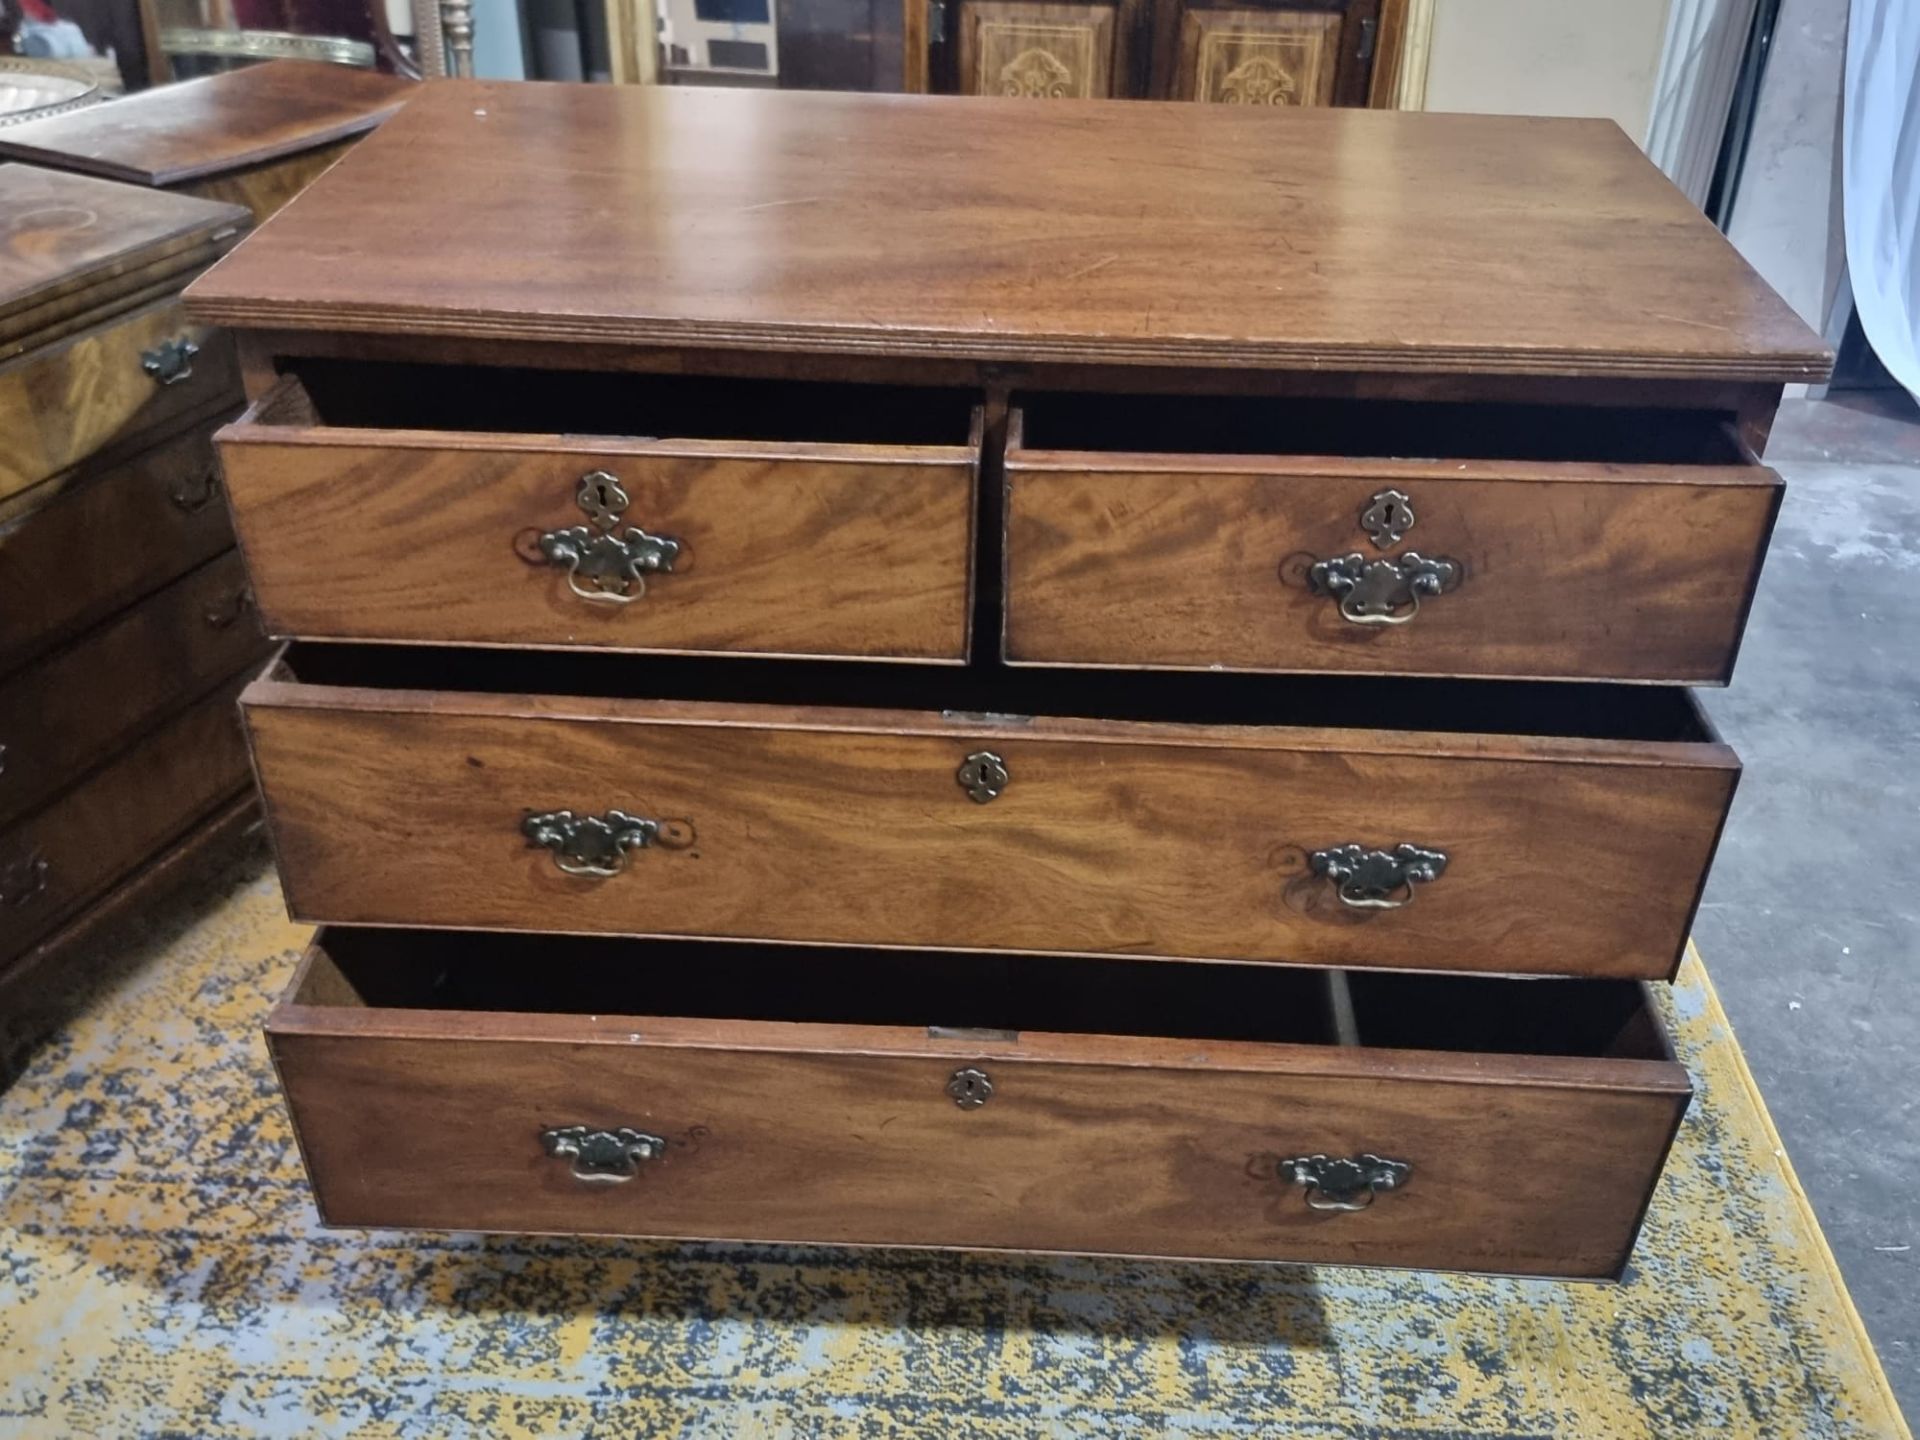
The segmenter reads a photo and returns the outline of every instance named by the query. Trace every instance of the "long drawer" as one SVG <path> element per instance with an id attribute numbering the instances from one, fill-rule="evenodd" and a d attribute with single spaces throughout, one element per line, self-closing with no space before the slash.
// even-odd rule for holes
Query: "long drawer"
<path id="1" fill-rule="evenodd" d="M 266 1027 L 320 1209 L 330 1225 L 855 1243 L 1387 1265 L 1578 1277 L 1619 1274 L 1690 1092 L 1641 985 L 1341 974 L 1266 969 L 822 951 L 805 964 L 762 947 L 460 936 L 431 932 L 323 931 Z"/>
<path id="2" fill-rule="evenodd" d="M 1739 767 L 1686 694 L 1652 688 L 1210 676 L 1154 690 L 1116 673 L 977 672 L 661 660 L 639 668 L 612 656 L 520 657 L 312 645 L 291 651 L 291 674 L 255 683 L 242 698 L 291 911 L 306 921 L 1090 953 L 1447 970 L 1664 978 L 1675 968 Z M 800 695 L 840 704 L 774 703 Z"/>
<path id="3" fill-rule="evenodd" d="M 241 792 L 247 781 L 246 752 L 233 709 L 240 682 L 237 677 L 222 684 L 36 812 L 0 833 L 0 961 L 11 958 L 152 857 L 154 853 Z"/>
<path id="4" fill-rule="evenodd" d="M 87 769 L 214 684 L 265 655 L 267 646 L 248 602 L 245 572 L 237 551 L 226 552 L 64 648 L 0 682 L 0 826 L 11 822 L 78 778 Z"/>
<path id="5" fill-rule="evenodd" d="M 418 371 L 393 379 L 372 368 L 292 378 L 219 438 L 231 506 L 265 620 L 274 635 L 470 644 L 956 661 L 967 658 L 979 418 L 964 398 L 879 391 L 861 400 L 814 397 L 808 386 L 729 388 L 644 377 L 515 374 Z M 865 444 L 835 438 L 847 432 L 877 438 Z"/>
<path id="6" fill-rule="evenodd" d="M 1016 663 L 1643 681 L 1715 685 L 1728 680 L 1783 487 L 1714 415 L 1525 407 L 1042 397 L 1011 418 L 1006 463 L 1006 657 Z"/>
<path id="7" fill-rule="evenodd" d="M 0 500 L 83 462 L 103 448 L 161 428 L 241 395 L 236 353 L 229 335 L 189 320 L 177 295 L 0 365 L 0 471 Z"/>
<path id="8" fill-rule="evenodd" d="M 125 461 L 49 484 L 0 505 L 0 674 L 26 662 L 105 619 L 232 546 L 233 537 L 225 506 L 220 503 L 216 464 L 207 427 L 194 424 Z"/>

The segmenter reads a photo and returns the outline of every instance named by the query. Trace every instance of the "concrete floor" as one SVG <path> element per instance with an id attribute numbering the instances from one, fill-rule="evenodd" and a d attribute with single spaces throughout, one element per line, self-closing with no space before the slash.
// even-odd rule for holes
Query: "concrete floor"
<path id="1" fill-rule="evenodd" d="M 1787 402 L 1766 455 L 1789 485 L 1733 684 L 1702 699 L 1747 766 L 1695 930 L 1724 1003 L 1899 1398 L 1909 1416 L 1920 1416 L 1920 878 L 1920 471 L 1920 414 L 1902 402 Z"/>

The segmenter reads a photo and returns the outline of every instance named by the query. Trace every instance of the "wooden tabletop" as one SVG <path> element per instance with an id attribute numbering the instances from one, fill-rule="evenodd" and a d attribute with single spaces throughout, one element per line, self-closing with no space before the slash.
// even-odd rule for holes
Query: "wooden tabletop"
<path id="1" fill-rule="evenodd" d="M 0 358 L 32 346 L 38 329 L 66 327 L 73 317 L 108 306 L 116 297 L 140 293 L 205 265 L 230 246 L 252 221 L 248 211 L 232 205 L 15 164 L 0 164 Z"/>
<path id="2" fill-rule="evenodd" d="M 0 129 L 0 155 L 149 186 L 168 186 L 253 165 L 334 142 L 373 127 L 415 92 L 415 83 L 375 72 L 321 62 L 281 60 L 144 91 L 124 99 Z"/>
<path id="3" fill-rule="evenodd" d="M 977 98 L 455 82 L 434 85 L 192 288 L 200 315 L 235 327 L 965 358 L 982 361 L 1782 380 L 1824 376 L 1827 350 L 1612 122 L 1119 102 L 1056 104 Z"/>

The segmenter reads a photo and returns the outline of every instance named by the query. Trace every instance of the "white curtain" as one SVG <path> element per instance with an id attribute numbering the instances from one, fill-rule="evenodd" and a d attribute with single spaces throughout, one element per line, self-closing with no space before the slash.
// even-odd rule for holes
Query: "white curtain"
<path id="1" fill-rule="evenodd" d="M 1843 207 L 1848 268 L 1862 326 L 1877 355 L 1898 382 L 1920 400 L 1920 4 L 1915 0 L 1852 0 L 1846 57 L 1843 121 Z"/>

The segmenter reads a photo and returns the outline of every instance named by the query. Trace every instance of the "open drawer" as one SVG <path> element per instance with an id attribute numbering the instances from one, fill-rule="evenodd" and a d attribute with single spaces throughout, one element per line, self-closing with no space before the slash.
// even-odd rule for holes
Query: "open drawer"
<path id="1" fill-rule="evenodd" d="M 1385 1265 L 1579 1277 L 1619 1274 L 1691 1091 L 1641 985 L 1367 975 L 1248 968 L 820 950 L 805 962 L 764 947 L 323 930 L 267 1029 L 321 1212 L 330 1225 L 882 1244 Z"/>
<path id="2" fill-rule="evenodd" d="M 1739 769 L 1687 693 L 1651 687 L 1200 675 L 1179 686 L 1143 686 L 1126 674 L 710 661 L 325 645 L 292 647 L 285 670 L 251 685 L 243 703 L 291 911 L 315 922 L 1110 954 L 1348 966 L 1665 978 L 1676 967 Z"/>
<path id="3" fill-rule="evenodd" d="M 1717 685 L 1729 679 L 1782 487 L 1735 437 L 1726 416 L 1711 412 L 1238 398 L 1034 395 L 1010 417 L 1007 454 L 1005 657 L 1015 663 L 1640 681 Z"/>
<path id="4" fill-rule="evenodd" d="M 979 416 L 959 392 L 760 381 L 309 361 L 217 437 L 237 531 L 269 633 L 291 637 L 960 662 L 967 657 Z"/>

